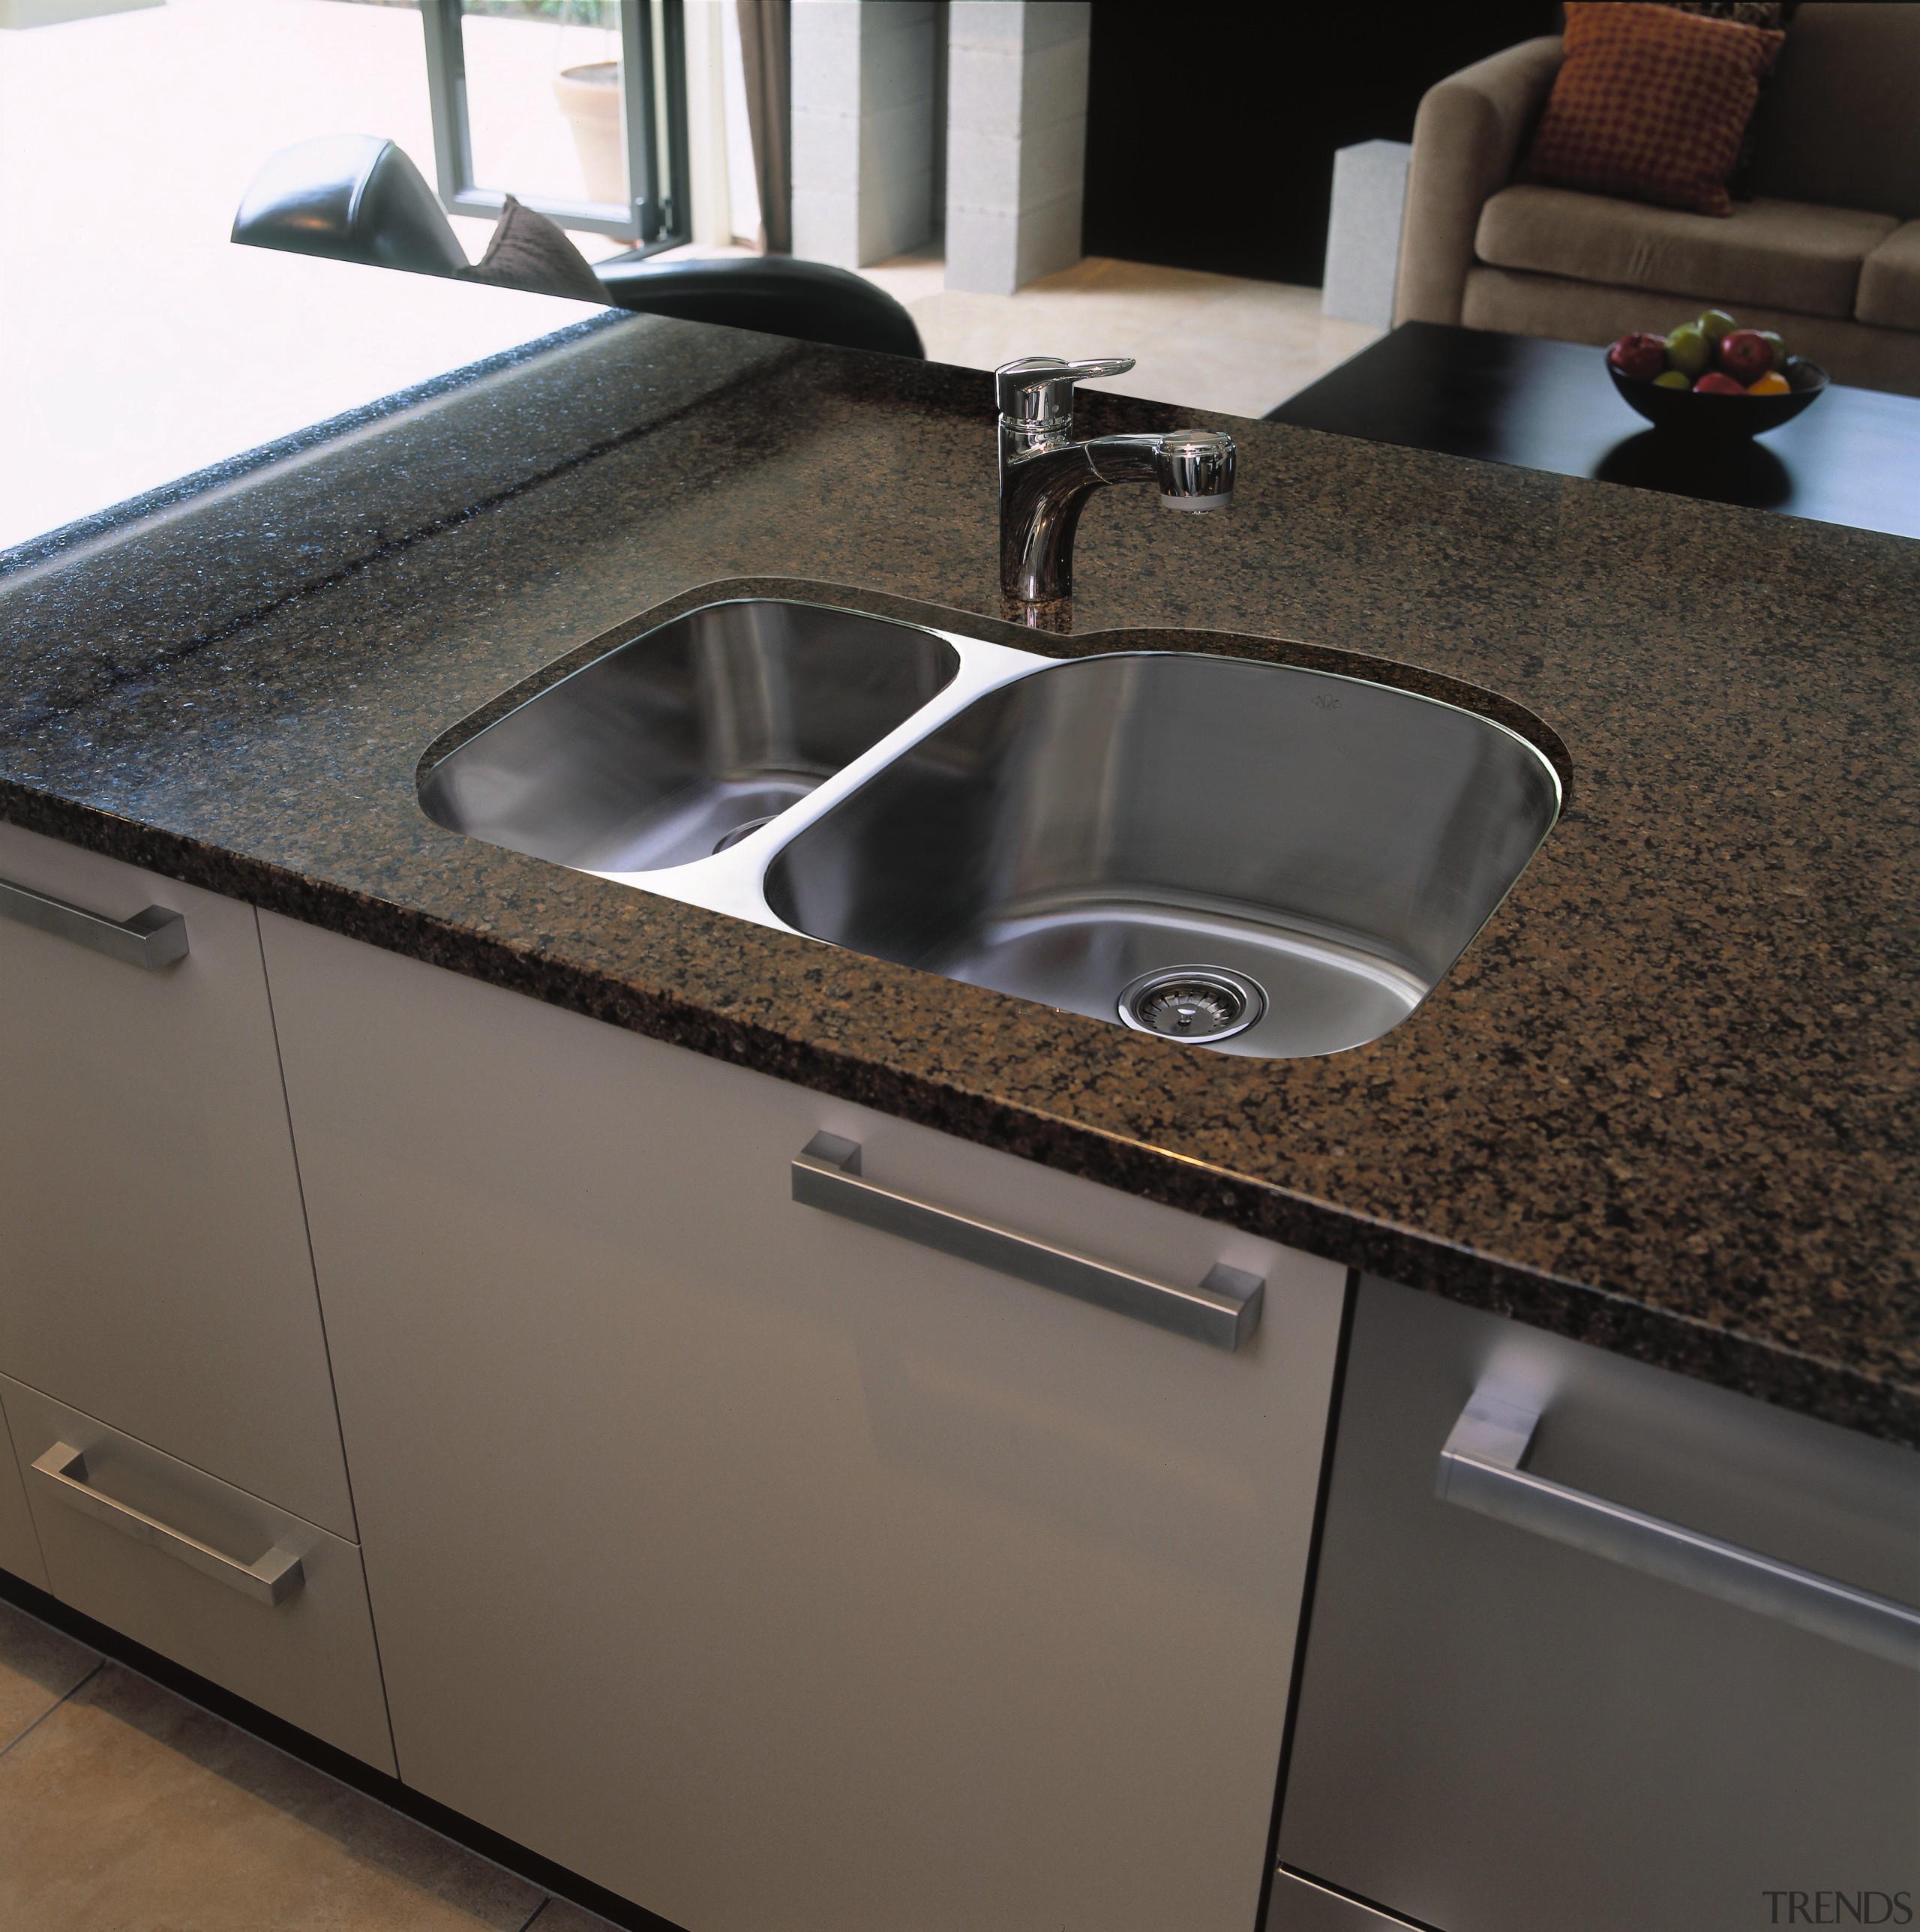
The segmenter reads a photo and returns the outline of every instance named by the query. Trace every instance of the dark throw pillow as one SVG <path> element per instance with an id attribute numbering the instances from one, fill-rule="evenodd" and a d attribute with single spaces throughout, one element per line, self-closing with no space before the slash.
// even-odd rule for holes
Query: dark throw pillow
<path id="1" fill-rule="evenodd" d="M 1801 0 L 1658 0 L 1673 10 L 1766 29 L 1785 31 L 1790 26 Z M 1750 200 L 1756 159 L 1754 122 L 1750 121 L 1727 184 L 1730 196 L 1736 200 Z M 1776 76 L 1777 68 L 1771 68 L 1761 77 L 1760 99 L 1763 106 Z"/>
<path id="2" fill-rule="evenodd" d="M 1567 6 L 1564 58 L 1521 178 L 1724 217 L 1732 212 L 1727 186 L 1758 97 L 1760 80 L 1776 60 L 1785 34 L 1683 12 L 1648 0 L 1575 0 Z"/>
<path id="3" fill-rule="evenodd" d="M 508 194 L 495 229 L 480 261 L 458 272 L 461 278 L 489 285 L 579 299 L 608 306 L 611 299 L 589 263 L 556 224 Z"/>

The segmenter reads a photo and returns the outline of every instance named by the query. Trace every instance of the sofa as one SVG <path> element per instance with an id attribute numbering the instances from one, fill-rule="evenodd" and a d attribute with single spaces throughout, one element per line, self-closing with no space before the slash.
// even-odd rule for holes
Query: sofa
<path id="1" fill-rule="evenodd" d="M 1559 66 L 1559 39 L 1532 39 L 1462 70 L 1427 92 L 1416 118 L 1394 316 L 1599 344 L 1634 329 L 1665 332 L 1708 303 L 1731 310 L 1744 325 L 1774 330 L 1842 382 L 1920 395 L 1920 5 L 1838 4 L 1802 6 L 1754 118 L 1750 200 L 1736 200 L 1730 219 L 1514 180 Z"/>

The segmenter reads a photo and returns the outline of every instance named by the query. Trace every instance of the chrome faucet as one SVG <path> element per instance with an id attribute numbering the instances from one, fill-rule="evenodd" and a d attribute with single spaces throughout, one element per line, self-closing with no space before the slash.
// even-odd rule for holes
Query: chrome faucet
<path id="1" fill-rule="evenodd" d="M 1072 590 L 1072 544 L 1080 514 L 1089 494 L 1106 484 L 1135 482 L 1156 483 L 1163 507 L 1196 512 L 1226 507 L 1232 501 L 1235 466 L 1235 446 L 1224 434 L 1203 430 L 1107 436 L 1076 443 L 1072 440 L 1074 382 L 1079 380 L 1122 374 L 1135 366 L 1130 357 L 1067 362 L 1056 357 L 1022 358 L 997 369 L 1001 588 L 1011 616 L 1040 628 L 1064 628 Z"/>

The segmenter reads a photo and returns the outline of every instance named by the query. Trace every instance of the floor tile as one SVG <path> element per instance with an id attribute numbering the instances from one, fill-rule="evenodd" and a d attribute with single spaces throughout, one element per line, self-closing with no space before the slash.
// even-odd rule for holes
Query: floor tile
<path id="1" fill-rule="evenodd" d="M 1130 292 L 1166 296 L 1186 296 L 1207 297 L 1250 285 L 1244 278 L 1217 273 L 1132 262 L 1095 256 L 1084 257 L 1082 262 L 1053 278 L 1042 278 L 1030 286 L 1042 288 L 1050 282 L 1072 283 L 1099 292 L 1118 293 Z"/>
<path id="2" fill-rule="evenodd" d="M 16 1932 L 521 1932 L 543 1900 L 540 1890 L 118 1666 L 110 1663 L 0 1758 L 0 1924 Z"/>
<path id="3" fill-rule="evenodd" d="M 1319 366 L 1311 354 L 1288 345 L 1174 333 L 1149 338 L 1138 349 L 1135 368 L 1123 376 L 1102 380 L 1088 386 L 1198 408 L 1256 418 L 1312 377 Z"/>
<path id="4" fill-rule="evenodd" d="M 1151 271 L 1070 282 L 1064 277 L 1043 278 L 1022 289 L 1012 299 L 1016 304 L 1035 307 L 1066 304 L 1105 326 L 1155 330 L 1190 321 L 1232 287 L 1223 278 L 1199 280 L 1176 270 Z M 1114 267 L 1136 268 L 1135 264 L 1113 264 Z"/>
<path id="5" fill-rule="evenodd" d="M 618 1932 L 610 1922 L 561 1899 L 552 1898 L 537 1916 L 527 1932 Z"/>
<path id="6" fill-rule="evenodd" d="M 1244 283 L 1214 296 L 1199 314 L 1198 325 L 1208 333 L 1222 335 L 1245 335 L 1264 340 L 1277 331 L 1312 337 L 1325 320 L 1320 312 L 1318 290 L 1293 285 Z"/>
<path id="7" fill-rule="evenodd" d="M 944 289 L 944 259 L 940 254 L 917 250 L 860 271 L 905 305 L 943 292 Z"/>
<path id="8" fill-rule="evenodd" d="M 4 1750 L 86 1678 L 101 1662 L 98 1654 L 10 1604 L 0 1601 L 0 1750 Z"/>
<path id="9" fill-rule="evenodd" d="M 1070 360 L 1112 356 L 1135 358 L 1136 370 L 1094 386 L 1182 406 L 1258 417 L 1377 338 L 1379 329 L 1322 315 L 1318 290 L 1093 256 L 1034 281 L 1010 297 L 945 289 L 939 257 L 925 250 L 861 271 L 909 308 L 932 360 L 986 370 L 1022 355 L 1047 354 Z"/>

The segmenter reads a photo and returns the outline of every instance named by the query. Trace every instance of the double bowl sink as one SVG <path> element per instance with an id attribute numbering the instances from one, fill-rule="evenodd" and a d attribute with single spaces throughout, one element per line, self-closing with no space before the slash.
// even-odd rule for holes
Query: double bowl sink
<path id="1" fill-rule="evenodd" d="M 418 794 L 428 815 L 449 830 L 644 890 L 953 979 L 1225 1053 L 1274 1058 L 1328 1054 L 1377 1039 L 1404 1019 L 1442 978 L 1518 878 L 1555 823 L 1561 790 L 1553 766 L 1526 738 L 1478 713 L 1390 686 L 1294 667 L 1202 653 L 1133 652 L 1064 660 L 822 604 L 745 598 L 700 608 L 623 644 L 526 700 L 425 769 Z"/>

